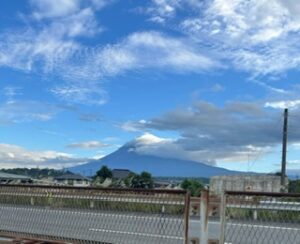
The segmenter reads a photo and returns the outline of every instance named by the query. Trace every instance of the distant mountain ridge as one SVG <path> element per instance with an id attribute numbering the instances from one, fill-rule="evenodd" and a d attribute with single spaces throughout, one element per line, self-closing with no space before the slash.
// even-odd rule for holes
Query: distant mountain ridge
<path id="1" fill-rule="evenodd" d="M 93 160 L 85 164 L 69 168 L 69 170 L 74 173 L 79 173 L 88 176 L 92 176 L 104 165 L 105 165 L 112 169 L 128 169 L 137 173 L 144 171 L 150 172 L 153 176 L 168 177 L 201 177 L 208 178 L 217 175 L 224 175 L 243 174 L 243 172 L 228 170 L 224 168 L 212 166 L 206 164 L 193 161 L 179 159 L 167 158 L 149 155 L 144 155 L 136 152 L 134 141 L 126 144 L 114 152 L 98 160 Z"/>
<path id="2" fill-rule="evenodd" d="M 47 168 L 40 169 L 38 168 L 13 168 L 11 169 L 1 169 L 0 171 L 3 172 L 11 174 L 21 175 L 30 177 L 36 179 L 41 179 L 50 177 L 51 178 L 63 175 L 63 174 L 67 174 L 71 173 L 71 172 L 63 170 L 59 170 Z"/>

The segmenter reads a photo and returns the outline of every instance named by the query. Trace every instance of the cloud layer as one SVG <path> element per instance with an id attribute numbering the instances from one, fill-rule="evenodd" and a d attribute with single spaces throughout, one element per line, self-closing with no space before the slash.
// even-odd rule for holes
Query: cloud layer
<path id="1" fill-rule="evenodd" d="M 188 108 L 179 108 L 147 121 L 142 122 L 131 122 L 131 128 L 143 131 L 147 130 L 170 131 L 176 132 L 181 136 L 176 140 L 164 141 L 140 148 L 138 152 L 163 156 L 182 158 L 213 164 L 217 162 L 240 162 L 249 160 L 265 154 L 272 151 L 282 141 L 282 116 L 278 112 L 271 109 L 264 109 L 263 104 L 242 102 L 232 102 L 228 103 L 223 107 L 218 107 L 210 103 L 200 101 Z M 300 130 L 296 126 L 299 110 L 293 110 L 293 119 L 290 120 L 289 125 L 292 131 L 289 135 L 289 142 L 295 143 L 300 141 Z M 130 122 L 126 122 L 128 127 Z"/>
<path id="2" fill-rule="evenodd" d="M 60 168 L 69 167 L 85 163 L 89 160 L 85 158 L 78 158 L 70 154 L 52 151 L 34 151 L 28 150 L 22 147 L 10 144 L 6 144 L 0 143 L 0 154 L 1 168 L 25 167 L 24 165 L 29 168 L 41 167 Z"/>

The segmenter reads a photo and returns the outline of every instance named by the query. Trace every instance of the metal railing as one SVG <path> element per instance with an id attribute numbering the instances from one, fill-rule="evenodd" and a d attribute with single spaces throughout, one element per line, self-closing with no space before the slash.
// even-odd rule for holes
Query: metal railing
<path id="1" fill-rule="evenodd" d="M 278 193 L 252 192 L 237 192 L 229 191 L 224 194 L 222 198 L 221 215 L 221 226 L 220 243 L 245 244 L 291 244 L 300 243 L 300 194 Z"/>
<path id="2" fill-rule="evenodd" d="M 18 236 L 22 238 L 37 238 L 58 241 L 64 241 L 74 243 L 112 243 L 116 244 L 131 243 L 139 243 L 150 244 L 161 243 L 165 244 L 188 243 L 188 231 L 190 196 L 186 191 L 176 190 L 140 190 L 124 189 L 72 187 L 19 185 L 0 185 L 0 236 Z"/>

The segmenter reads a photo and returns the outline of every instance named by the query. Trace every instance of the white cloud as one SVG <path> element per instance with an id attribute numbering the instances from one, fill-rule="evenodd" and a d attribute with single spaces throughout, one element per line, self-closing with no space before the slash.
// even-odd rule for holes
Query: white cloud
<path id="1" fill-rule="evenodd" d="M 300 5 L 298 1 L 270 0 L 251 0 L 247 1 L 239 0 L 226 1 L 222 0 L 194 1 L 157 1 L 153 0 L 150 10 L 151 18 L 157 20 L 165 26 L 169 24 L 169 28 L 174 28 L 174 26 L 181 26 L 183 33 L 187 34 L 190 38 L 197 41 L 200 45 L 204 45 L 211 53 L 218 54 L 218 58 L 238 69 L 243 70 L 259 75 L 278 74 L 294 68 L 299 68 L 300 64 L 300 57 L 299 53 L 300 47 L 298 40 L 299 39 L 300 23 L 299 13 Z M 172 7 L 170 14 L 164 10 L 168 4 Z"/>
<path id="2" fill-rule="evenodd" d="M 51 89 L 51 92 L 56 95 L 56 96 L 62 100 L 63 100 L 74 103 L 79 103 L 93 105 L 101 105 L 105 104 L 108 100 L 108 98 L 107 94 L 99 85 L 94 82 L 89 82 L 87 81 L 83 83 L 79 82 L 76 82 L 68 84 L 55 87 Z"/>
<path id="3" fill-rule="evenodd" d="M 128 121 L 123 123 L 119 126 L 122 130 L 130 132 L 135 132 L 140 131 L 140 129 L 137 123 L 130 121 Z"/>
<path id="4" fill-rule="evenodd" d="M 288 108 L 293 109 L 298 108 L 300 104 L 300 100 L 286 100 L 282 101 L 268 102 L 265 103 L 265 107 L 269 107 L 277 109 L 283 109 Z"/>
<path id="5" fill-rule="evenodd" d="M 151 15 L 150 20 L 154 22 L 161 23 L 165 23 L 167 19 L 168 20 L 174 18 L 179 10 L 183 10 L 188 9 L 189 12 L 197 10 L 199 10 L 202 5 L 203 5 L 203 1 L 199 0 L 152 0 L 150 6 L 146 9 L 146 13 Z"/>
<path id="6" fill-rule="evenodd" d="M 39 19 L 44 18 L 48 18 L 59 17 L 71 14 L 75 12 L 79 9 L 79 5 L 80 1 L 78 0 L 31 0 L 30 2 L 34 10 L 33 16 Z"/>
<path id="7" fill-rule="evenodd" d="M 138 32 L 130 35 L 125 39 L 114 45 L 109 45 L 94 49 L 89 49 L 75 54 L 75 61 L 65 62 L 56 68 L 61 70 L 61 74 L 70 79 L 92 79 L 96 80 L 104 77 L 116 75 L 131 70 L 150 69 L 152 68 L 163 69 L 167 68 L 176 72 L 202 72 L 216 67 L 220 67 L 219 63 L 205 54 L 200 50 L 194 47 L 193 43 L 186 39 L 180 39 L 168 36 L 158 32 Z"/>
<path id="8" fill-rule="evenodd" d="M 168 0 L 153 0 L 152 3 L 152 5 L 146 11 L 154 16 L 150 18 L 150 20 L 156 22 L 161 23 L 165 22 L 165 19 L 174 16 L 176 9 L 179 5 L 178 1 L 176 0 L 166 1 Z"/>
<path id="9" fill-rule="evenodd" d="M 192 44 L 189 40 L 170 37 L 158 32 L 140 32 L 131 35 L 122 43 L 121 48 L 123 48 L 132 54 L 136 61 L 136 67 L 139 62 L 141 67 L 150 68 L 152 67 L 161 68 L 167 67 L 180 72 L 187 71 L 199 72 L 220 66 L 217 62 L 203 53 Z"/>
<path id="10" fill-rule="evenodd" d="M 141 136 L 136 139 L 137 144 L 144 145 L 148 145 L 160 143 L 170 141 L 170 139 L 162 138 L 159 137 L 149 133 L 145 133 L 145 134 Z"/>
<path id="11" fill-rule="evenodd" d="M 294 68 L 299 66 L 299 55 L 297 55 L 299 48 L 298 42 L 294 41 L 295 35 L 300 29 L 300 19 L 295 16 L 290 10 L 285 2 L 276 0 L 268 1 L 260 1 L 256 0 L 248 1 L 236 0 L 229 3 L 219 0 L 214 0 L 209 7 L 205 18 L 207 25 L 203 26 L 208 32 L 213 31 L 208 25 L 213 22 L 218 23 L 218 27 L 219 32 L 216 34 L 214 39 L 222 43 L 219 43 L 230 49 L 229 53 L 232 53 L 233 62 L 236 67 L 261 74 L 279 73 L 289 69 Z M 297 5 L 295 0 L 293 6 Z"/>
<path id="12" fill-rule="evenodd" d="M 108 145 L 103 143 L 99 141 L 86 141 L 82 142 L 72 143 L 66 146 L 69 148 L 80 149 L 97 149 L 105 147 L 109 146 Z"/>
<path id="13" fill-rule="evenodd" d="M 291 143 L 293 144 L 289 145 L 295 149 L 299 150 L 300 148 L 300 143 Z"/>
<path id="14" fill-rule="evenodd" d="M 4 87 L 3 92 L 4 96 L 5 96 L 7 101 L 5 102 L 8 103 L 12 103 L 16 100 L 15 99 L 16 96 L 21 94 L 21 89 L 20 87 L 6 86 L 8 87 Z"/>
<path id="15" fill-rule="evenodd" d="M 67 82 L 50 90 L 65 100 L 102 105 L 105 101 L 102 83 L 90 81 L 98 81 L 108 76 L 113 76 L 131 70 L 156 68 L 167 69 L 178 72 L 200 72 L 222 66 L 213 57 L 209 57 L 201 48 L 196 47 L 195 43 L 185 38 L 176 38 L 157 32 L 138 32 L 132 34 L 115 44 L 92 47 L 83 46 L 79 41 L 77 37 L 86 36 L 91 37 L 100 32 L 102 28 L 98 25 L 95 15 L 94 3 L 90 1 L 83 3 L 79 0 L 72 3 L 68 1 L 62 3 L 64 10 L 59 11 L 55 8 L 58 6 L 47 0 L 44 1 L 48 3 L 42 6 L 46 9 L 39 9 L 37 1 L 31 2 L 39 11 L 40 18 L 49 18 L 48 21 L 39 22 L 38 29 L 33 25 L 27 28 L 11 32 L 0 33 L 0 66 L 10 67 L 28 72 L 40 72 L 62 76 Z M 47 4 L 52 5 L 47 12 Z"/>
<path id="16" fill-rule="evenodd" d="M 138 153 L 144 155 L 148 155 L 161 157 L 177 159 L 194 161 L 199 162 L 210 164 L 215 164 L 215 162 L 203 157 L 203 151 L 191 151 L 187 150 L 183 147 L 176 143 L 177 140 L 170 138 L 165 138 L 159 137 L 149 133 L 145 133 L 145 134 L 137 138 L 131 143 L 132 147 L 128 150 L 132 150 Z"/>
<path id="17" fill-rule="evenodd" d="M 54 151 L 32 151 L 16 145 L 6 144 L 0 143 L 0 168 L 28 167 L 29 168 L 38 167 L 42 167 L 59 168 L 68 167 L 88 162 L 88 159 L 81 158 L 77 158 L 70 154 L 63 153 Z"/>
<path id="18" fill-rule="evenodd" d="M 45 74 L 61 75 L 68 79 L 67 71 L 63 70 L 69 64 L 71 60 L 76 60 L 78 54 L 82 55 L 82 51 L 86 50 L 79 42 L 77 38 L 83 36 L 91 37 L 103 30 L 97 23 L 95 15 L 95 9 L 106 4 L 97 4 L 91 1 L 67 0 L 56 0 L 58 1 L 43 0 L 39 1 L 33 0 L 31 2 L 36 20 L 27 19 L 29 25 L 22 29 L 15 30 L 11 32 L 4 32 L 0 33 L 0 66 L 4 66 L 22 70 L 26 72 L 42 72 Z M 77 101 L 82 102 L 85 97 L 89 100 L 93 100 L 92 103 L 101 104 L 105 103 L 104 92 L 100 88 L 90 84 L 86 86 L 85 91 L 81 84 L 74 83 L 70 85 L 70 81 L 68 84 L 53 88 L 56 92 L 66 94 L 61 98 L 72 97 Z M 83 94 L 77 95 L 79 90 L 83 91 Z M 87 91 L 88 87 L 95 89 Z M 47 21 L 40 20 L 47 17 Z M 94 99 L 95 95 L 100 97 Z M 82 77 L 76 77 L 78 80 Z M 89 55 L 86 54 L 85 59 Z M 72 68 L 69 72 L 72 73 Z"/>
<path id="19" fill-rule="evenodd" d="M 11 100 L 6 103 L 0 104 L 0 123 L 18 123 L 36 121 L 47 121 L 51 119 L 59 112 L 58 108 L 50 104 L 33 101 L 11 101 Z"/>

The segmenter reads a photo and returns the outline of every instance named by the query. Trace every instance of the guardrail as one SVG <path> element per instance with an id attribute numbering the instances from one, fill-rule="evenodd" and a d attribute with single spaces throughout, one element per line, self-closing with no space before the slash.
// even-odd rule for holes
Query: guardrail
<path id="1" fill-rule="evenodd" d="M 251 192 L 226 191 L 222 197 L 221 212 L 221 224 L 220 243 L 228 242 L 233 244 L 237 243 L 262 244 L 274 243 L 283 244 L 281 243 L 290 244 L 299 243 L 300 237 L 300 194 L 278 193 Z"/>
<path id="2" fill-rule="evenodd" d="M 48 186 L 16 185 L 0 185 L 0 235 L 17 236 L 24 238 L 37 238 L 55 241 L 63 241 L 75 243 L 140 243 L 151 244 L 158 243 L 171 244 L 188 243 L 188 229 L 190 197 L 186 191 L 176 190 L 144 190 L 100 188 Z"/>

